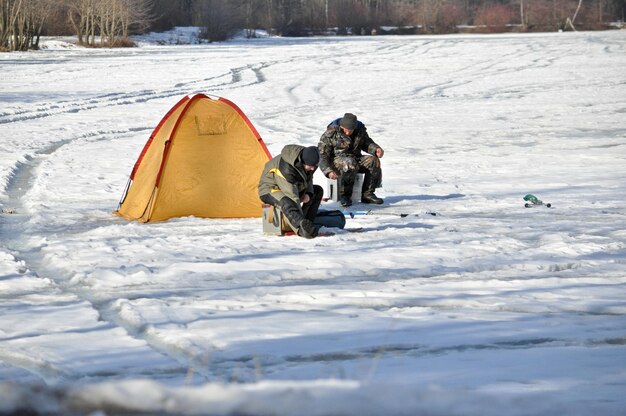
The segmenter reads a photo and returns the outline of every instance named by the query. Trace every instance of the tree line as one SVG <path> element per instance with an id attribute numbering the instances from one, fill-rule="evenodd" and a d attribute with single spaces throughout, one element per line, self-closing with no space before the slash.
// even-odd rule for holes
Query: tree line
<path id="1" fill-rule="evenodd" d="M 79 46 L 106 47 L 126 46 L 131 44 L 128 39 L 131 33 L 139 33 L 149 29 L 153 21 L 153 8 L 150 0 L 0 0 L 0 50 L 23 51 L 29 49 L 38 49 L 41 35 L 63 35 L 72 34 L 77 36 Z"/>
<path id="2" fill-rule="evenodd" d="M 606 28 L 606 22 L 623 21 L 626 10 L 626 0 L 229 0 L 153 0 L 154 28 L 165 29 L 174 26 L 191 24 L 205 28 L 204 38 L 211 40 L 223 40 L 240 28 L 249 28 L 249 35 L 254 35 L 253 28 L 261 28 L 273 34 L 285 36 L 304 36 L 320 34 L 354 34 L 358 35 L 389 32 L 398 33 L 449 33 L 467 30 L 488 32 L 513 30 L 522 31 L 586 30 Z"/>
<path id="3" fill-rule="evenodd" d="M 198 26 L 202 28 L 201 37 L 209 41 L 221 41 L 229 38 L 237 31 L 245 29 L 248 36 L 255 36 L 257 28 L 279 36 L 306 36 L 324 34 L 346 34 L 364 35 L 392 33 L 433 33 L 449 33 L 461 31 L 497 32 L 504 31 L 540 31 L 605 29 L 607 22 L 624 21 L 626 10 L 626 0 L 0 0 L 0 50 L 25 50 L 38 48 L 41 35 L 75 35 L 80 45 L 92 47 L 132 46 L 128 36 L 149 31 L 161 31 L 177 26 Z"/>

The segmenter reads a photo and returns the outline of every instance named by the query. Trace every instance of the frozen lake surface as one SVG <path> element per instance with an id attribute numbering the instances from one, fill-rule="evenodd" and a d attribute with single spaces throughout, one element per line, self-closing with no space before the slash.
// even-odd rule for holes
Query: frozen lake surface
<path id="1" fill-rule="evenodd" d="M 0 54 L 0 337 L 0 413 L 25 408 L 41 413 L 86 414 L 94 411 L 226 415 L 553 415 L 624 414 L 626 397 L 626 31 L 587 33 L 278 39 L 263 39 L 190 46 L 157 46 L 147 43 L 132 49 L 86 50 L 51 41 L 43 51 Z M 329 122 L 349 111 L 356 114 L 383 149 L 383 205 L 347 221 L 347 228 L 363 228 L 363 233 L 337 232 L 336 236 L 313 239 L 263 236 L 259 218 L 238 220 L 182 218 L 142 225 L 112 215 L 143 145 L 166 112 L 185 95 L 197 93 L 222 96 L 238 104 L 255 126 L 274 156 L 287 144 L 315 145 Z M 531 192 L 554 206 L 525 209 L 523 196 Z M 355 204 L 355 212 L 373 208 Z"/>

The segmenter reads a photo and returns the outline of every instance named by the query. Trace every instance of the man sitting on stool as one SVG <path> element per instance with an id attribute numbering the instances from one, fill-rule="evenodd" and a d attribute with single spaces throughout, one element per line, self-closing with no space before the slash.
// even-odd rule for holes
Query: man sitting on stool
<path id="1" fill-rule="evenodd" d="M 320 167 L 325 176 L 331 179 L 337 179 L 340 204 L 345 207 L 352 205 L 351 197 L 355 179 L 357 173 L 364 173 L 364 178 L 361 202 L 371 204 L 383 204 L 383 199 L 377 197 L 374 192 L 376 188 L 381 186 L 382 172 L 379 159 L 383 157 L 384 153 L 383 149 L 372 140 L 367 133 L 365 125 L 353 114 L 347 112 L 343 117 L 332 122 L 327 128 L 326 132 L 322 135 L 318 146 L 320 151 Z M 362 151 L 370 155 L 362 155 Z"/>
<path id="2" fill-rule="evenodd" d="M 258 190 L 260 198 L 264 203 L 280 208 L 289 226 L 300 236 L 307 238 L 315 238 L 318 234 L 318 228 L 313 223 L 323 196 L 323 190 L 321 186 L 313 185 L 313 175 L 319 164 L 319 152 L 316 146 L 305 147 L 297 145 L 286 145 L 282 150 L 279 156 L 275 157 L 266 164 L 260 179 Z"/>

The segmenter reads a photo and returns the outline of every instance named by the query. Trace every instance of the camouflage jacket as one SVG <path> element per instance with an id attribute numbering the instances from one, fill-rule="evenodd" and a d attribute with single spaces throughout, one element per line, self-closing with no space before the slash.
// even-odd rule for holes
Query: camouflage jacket
<path id="1" fill-rule="evenodd" d="M 307 172 L 301 159 L 301 154 L 305 147 L 297 145 L 286 145 L 282 150 L 280 155 L 275 157 L 266 164 L 261 176 L 258 188 L 259 196 L 270 194 L 280 201 L 284 195 L 299 204 L 302 196 L 307 193 L 312 197 L 314 193 L 313 184 L 313 172 Z"/>
<path id="2" fill-rule="evenodd" d="M 344 134 L 339 126 L 339 118 L 328 126 L 326 131 L 321 137 L 318 145 L 320 152 L 320 169 L 327 177 L 330 172 L 338 173 L 334 166 L 334 160 L 338 157 L 353 157 L 358 159 L 362 156 L 361 151 L 374 155 L 378 146 L 369 136 L 366 128 L 364 124 L 358 121 L 355 129 L 349 137 Z"/>

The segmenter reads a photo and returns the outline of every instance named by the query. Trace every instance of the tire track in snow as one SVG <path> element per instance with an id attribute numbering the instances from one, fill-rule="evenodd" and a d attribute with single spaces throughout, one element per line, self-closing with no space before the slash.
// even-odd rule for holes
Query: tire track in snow
<path id="1" fill-rule="evenodd" d="M 549 67 L 559 58 L 555 56 L 548 57 L 542 56 L 529 60 L 523 58 L 531 57 L 535 55 L 537 51 L 536 47 L 532 45 L 520 44 L 520 48 L 513 52 L 507 54 L 497 55 L 477 63 L 471 63 L 454 70 L 455 76 L 453 77 L 454 81 L 449 80 L 444 82 L 422 85 L 417 86 L 410 90 L 412 95 L 424 96 L 442 98 L 449 98 L 447 91 L 470 84 L 476 81 L 517 72 Z M 487 90 L 483 93 L 483 98 L 491 98 L 495 95 L 502 92 L 497 91 Z M 520 90 L 529 88 L 527 86 L 522 86 Z M 462 41 L 449 41 L 455 43 L 459 43 Z"/>
<path id="2" fill-rule="evenodd" d="M 188 95 L 194 91 L 207 93 L 219 91 L 225 89 L 242 88 L 259 83 L 266 82 L 262 70 L 266 67 L 275 63 L 269 61 L 268 63 L 254 64 L 233 68 L 228 72 L 200 80 L 178 83 L 172 88 L 160 91 L 156 90 L 142 90 L 126 93 L 113 93 L 98 95 L 78 100 L 67 100 L 54 103 L 38 105 L 35 110 L 18 108 L 14 111 L 4 110 L 0 115 L 0 124 L 5 124 L 39 119 L 71 113 L 75 113 L 114 106 L 136 104 L 169 97 Z M 247 76 L 246 72 L 251 72 L 252 76 Z"/>

